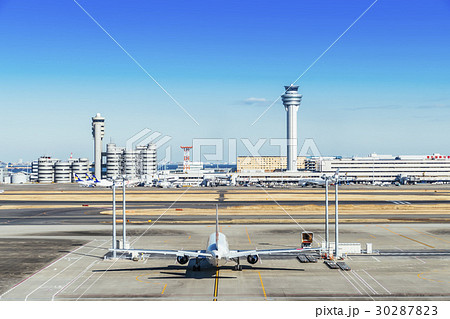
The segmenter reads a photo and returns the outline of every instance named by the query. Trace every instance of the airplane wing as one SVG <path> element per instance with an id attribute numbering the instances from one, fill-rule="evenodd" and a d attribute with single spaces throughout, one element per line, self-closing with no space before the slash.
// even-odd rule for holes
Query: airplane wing
<path id="1" fill-rule="evenodd" d="M 168 255 L 177 256 L 182 256 L 197 257 L 204 258 L 213 257 L 211 254 L 204 251 L 196 251 L 174 250 L 156 250 L 136 249 L 117 249 L 116 252 L 121 253 L 132 253 L 151 254 Z"/>
<path id="2" fill-rule="evenodd" d="M 316 251 L 320 249 L 318 248 L 295 248 L 291 249 L 282 249 L 260 250 L 246 250 L 240 251 L 234 250 L 236 251 L 230 251 L 229 256 L 229 258 L 248 257 L 246 256 L 253 255 L 267 255 L 283 253 L 288 254 L 298 254 L 303 253 L 309 251 Z"/>

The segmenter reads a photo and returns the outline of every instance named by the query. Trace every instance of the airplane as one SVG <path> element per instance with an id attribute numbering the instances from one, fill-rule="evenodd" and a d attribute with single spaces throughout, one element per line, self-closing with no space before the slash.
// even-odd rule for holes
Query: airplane
<path id="1" fill-rule="evenodd" d="M 310 186 L 315 187 L 319 187 L 317 186 L 324 187 L 325 187 L 326 180 L 322 177 L 320 178 L 311 178 L 303 179 L 299 181 L 299 186 L 304 187 Z M 329 180 L 329 184 L 331 184 L 333 180 Z"/>
<path id="2" fill-rule="evenodd" d="M 74 177 L 75 175 L 75 181 L 83 187 L 112 187 L 114 183 L 110 180 L 105 180 L 107 179 L 101 180 L 97 179 L 95 175 L 89 176 L 86 172 L 86 179 L 81 179 L 75 172 Z M 126 180 L 125 183 L 126 187 L 132 187 L 137 185 L 141 182 L 137 179 L 132 179 L 130 180 Z M 121 187 L 123 185 L 123 181 L 118 180 L 120 181 L 116 181 L 116 185 L 117 187 Z"/>
<path id="3" fill-rule="evenodd" d="M 91 175 L 93 176 L 94 186 L 105 187 L 112 187 L 113 183 L 112 181 L 106 180 L 99 180 L 94 176 L 96 175 Z"/>
<path id="4" fill-rule="evenodd" d="M 373 184 L 371 185 L 377 186 L 381 186 L 381 187 L 385 186 L 389 186 L 393 184 L 388 182 L 375 181 L 371 183 Z"/>
<path id="5" fill-rule="evenodd" d="M 206 260 L 208 265 L 214 267 L 218 267 L 222 266 L 231 260 L 236 263 L 234 270 L 241 271 L 240 258 L 246 258 L 250 264 L 254 264 L 259 261 L 261 255 L 282 254 L 293 254 L 297 255 L 309 251 L 318 251 L 320 248 L 311 248 L 312 238 L 313 233 L 307 233 L 309 237 L 306 246 L 302 244 L 301 248 L 261 250 L 230 250 L 227 238 L 225 234 L 219 232 L 219 226 L 218 207 L 216 204 L 216 231 L 210 235 L 205 250 L 159 250 L 137 249 L 117 249 L 116 253 L 130 253 L 134 256 L 139 255 L 149 255 L 153 254 L 162 255 L 171 255 L 175 257 L 177 262 L 182 265 L 188 263 L 190 258 L 195 258 L 196 262 L 192 269 L 199 272 L 201 260 Z"/>
<path id="6" fill-rule="evenodd" d="M 75 175 L 75 180 L 80 186 L 85 187 L 94 187 L 94 182 L 87 174 L 85 175 L 89 178 L 85 180 L 81 179 L 75 172 L 74 177 Z"/>
<path id="7" fill-rule="evenodd" d="M 156 186 L 162 188 L 168 188 L 179 187 L 181 186 L 179 182 L 178 181 L 179 178 L 176 176 L 165 176 L 161 179 L 158 179 L 156 183 Z"/>

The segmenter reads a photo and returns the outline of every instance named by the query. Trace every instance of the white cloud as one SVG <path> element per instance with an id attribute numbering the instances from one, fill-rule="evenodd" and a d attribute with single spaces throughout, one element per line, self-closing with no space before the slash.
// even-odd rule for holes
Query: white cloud
<path id="1" fill-rule="evenodd" d="M 258 105 L 267 103 L 267 99 L 264 98 L 250 97 L 244 100 L 244 102 L 245 104 L 250 105 Z"/>

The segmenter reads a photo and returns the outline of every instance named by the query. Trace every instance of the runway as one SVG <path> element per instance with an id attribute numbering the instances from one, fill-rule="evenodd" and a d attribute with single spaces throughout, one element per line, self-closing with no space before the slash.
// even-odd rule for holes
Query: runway
<path id="1" fill-rule="evenodd" d="M 324 190 L 307 188 L 278 189 L 238 188 L 226 188 L 159 189 L 149 188 L 133 188 L 127 190 L 127 219 L 132 223 L 146 223 L 157 218 L 159 223 L 174 223 L 178 222 L 199 223 L 211 223 L 214 219 L 215 204 L 219 205 L 222 223 L 288 223 L 295 219 L 303 223 L 318 223 L 324 219 Z M 81 188 L 76 185 L 5 185 L 5 192 L 0 195 L 0 224 L 21 225 L 74 224 L 111 223 L 111 203 L 112 197 L 110 189 L 97 189 Z M 412 222 L 450 222 L 450 186 L 445 185 L 393 187 L 387 188 L 346 186 L 341 186 L 340 199 L 341 223 Z M 120 191 L 118 191 L 117 204 L 119 215 L 122 203 Z M 330 205 L 333 205 L 333 194 L 330 190 Z"/>

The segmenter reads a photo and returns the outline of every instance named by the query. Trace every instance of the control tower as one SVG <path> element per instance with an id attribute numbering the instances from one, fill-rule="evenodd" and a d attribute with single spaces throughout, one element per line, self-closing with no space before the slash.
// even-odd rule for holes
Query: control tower
<path id="1" fill-rule="evenodd" d="M 287 112 L 287 171 L 297 171 L 297 155 L 298 157 L 297 148 L 297 113 L 302 99 L 302 95 L 298 93 L 298 86 L 291 85 L 289 86 L 285 86 L 285 93 L 281 96 L 285 109 Z"/>
<path id="2" fill-rule="evenodd" d="M 105 120 L 98 112 L 95 117 L 92 118 L 92 133 L 94 140 L 94 153 L 95 169 L 94 173 L 97 178 L 100 179 L 102 178 L 101 166 L 102 162 L 102 140 L 104 136 L 104 132 L 105 128 L 104 124 Z"/>

